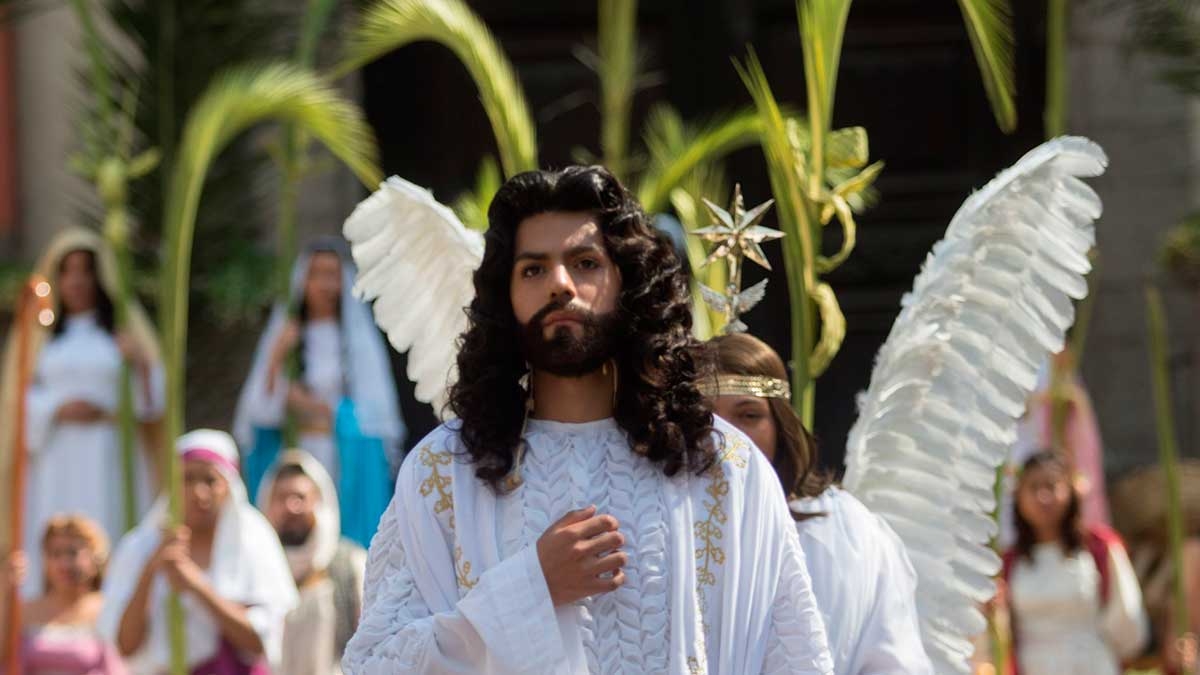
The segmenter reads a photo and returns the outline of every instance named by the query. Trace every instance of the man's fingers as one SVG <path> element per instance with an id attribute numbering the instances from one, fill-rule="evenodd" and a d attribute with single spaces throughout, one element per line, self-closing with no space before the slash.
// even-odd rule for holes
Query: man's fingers
<path id="1" fill-rule="evenodd" d="M 618 551 L 586 563 L 585 568 L 589 575 L 598 575 L 619 570 L 628 564 L 628 554 L 624 552 Z"/>
<path id="2" fill-rule="evenodd" d="M 586 520 L 594 515 L 596 510 L 596 506 L 593 505 L 580 509 L 573 510 L 568 512 L 553 524 L 552 528 L 556 527 L 569 525 Z"/>
<path id="3" fill-rule="evenodd" d="M 581 548 L 581 553 L 585 556 L 591 555 L 596 556 L 619 548 L 624 545 L 625 539 L 623 535 L 619 532 L 613 532 L 605 533 L 584 542 Z"/>
<path id="4" fill-rule="evenodd" d="M 591 585 L 593 590 L 592 594 L 602 593 L 615 591 L 625 583 L 626 578 L 625 574 L 622 570 L 618 569 L 610 576 L 602 577 L 598 577 L 592 581 Z"/>
<path id="5" fill-rule="evenodd" d="M 595 516 L 576 524 L 573 528 L 579 535 L 582 539 L 590 539 L 606 532 L 616 531 L 619 527 L 619 523 L 615 517 L 606 514 Z"/>

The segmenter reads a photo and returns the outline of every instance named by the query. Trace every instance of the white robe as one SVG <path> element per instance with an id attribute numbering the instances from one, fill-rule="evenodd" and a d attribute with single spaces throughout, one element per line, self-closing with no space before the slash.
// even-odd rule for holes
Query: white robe
<path id="1" fill-rule="evenodd" d="M 340 328 L 336 321 L 307 321 L 303 327 L 303 342 L 305 370 L 303 374 L 304 383 L 310 392 L 324 402 L 332 413 L 336 413 L 338 405 L 344 395 L 343 350 Z M 269 393 L 266 368 L 255 368 L 247 382 L 245 408 L 251 424 L 258 427 L 281 428 L 286 420 L 286 401 L 290 380 L 281 372 Z M 298 444 L 312 455 L 336 482 L 338 474 L 338 455 L 332 433 L 313 433 L 301 431 Z M 238 440 L 248 449 L 249 437 Z"/>
<path id="2" fill-rule="evenodd" d="M 98 522 L 114 542 L 127 530 L 124 515 L 124 486 L 119 429 L 115 418 L 119 411 L 119 387 L 122 359 L 114 338 L 97 323 L 93 312 L 65 318 L 64 331 L 44 344 L 38 356 L 34 380 L 27 393 L 26 442 L 30 457 L 24 516 L 24 550 L 28 558 L 28 572 L 22 591 L 25 596 L 40 595 L 42 587 L 41 539 L 45 525 L 52 516 L 68 513 L 80 513 Z M 144 380 L 135 373 L 133 384 L 136 417 L 141 420 L 154 419 L 162 415 L 166 388 L 161 367 L 153 368 L 148 398 Z M 111 418 L 93 423 L 59 423 L 54 418 L 62 404 L 75 400 L 85 401 L 107 412 Z M 136 460 L 137 513 L 140 518 L 150 504 L 151 487 L 145 457 L 139 449 Z"/>
<path id="3" fill-rule="evenodd" d="M 1101 608 L 1099 572 L 1091 553 L 1086 548 L 1066 557 L 1058 543 L 1037 544 L 1032 551 L 1032 562 L 1023 559 L 1016 561 L 1010 576 L 1010 595 L 1016 619 L 1021 675 L 1120 675 L 1120 661 L 1136 655 L 1146 642 L 1149 630 L 1137 577 L 1123 548 L 1111 545 L 1108 552 L 1108 580 L 1107 603 Z"/>
<path id="4" fill-rule="evenodd" d="M 932 675 L 933 669 L 922 645 L 915 599 L 917 577 L 900 539 L 886 523 L 847 492 L 837 487 L 831 487 L 817 497 L 793 501 L 791 505 L 795 512 L 825 514 L 797 522 L 801 546 L 804 550 L 814 591 L 823 616 L 837 675 Z"/>
<path id="5" fill-rule="evenodd" d="M 405 459 L 394 496 L 369 553 L 364 612 L 358 631 L 348 646 L 342 668 L 351 675 L 414 673 L 720 673 L 832 673 L 832 661 L 794 525 L 773 469 L 743 434 L 721 420 L 715 422 L 725 438 L 720 461 L 700 476 L 683 472 L 673 477 L 632 451 L 624 434 L 612 419 L 582 425 L 530 420 L 520 488 L 501 496 L 476 479 L 452 422 L 434 431 Z M 554 609 L 537 556 L 536 540 L 567 511 L 592 505 L 618 519 L 630 558 L 624 587 Z"/>
<path id="6" fill-rule="evenodd" d="M 239 455 L 232 438 L 223 432 L 200 430 L 184 435 L 175 444 L 180 456 L 193 448 L 203 448 L 222 456 L 230 468 L 217 466 L 230 489 L 214 534 L 209 567 L 202 572 L 216 594 L 246 607 L 246 617 L 264 645 L 264 657 L 274 670 L 282 660 L 282 639 L 285 616 L 297 605 L 297 592 L 277 536 L 263 515 L 249 503 L 241 478 L 233 469 Z M 167 498 L 161 496 L 141 523 L 119 542 L 111 558 L 102 591 L 106 601 L 96 622 L 99 633 L 115 644 L 122 619 L 146 565 L 160 545 L 162 529 L 167 521 Z M 161 571 L 151 581 L 145 641 L 137 651 L 124 659 L 130 675 L 164 675 L 170 668 L 170 642 L 167 610 L 171 587 Z M 189 593 L 180 593 L 186 639 L 185 661 L 190 669 L 216 656 L 220 647 L 221 633 L 216 619 L 199 599 Z"/>

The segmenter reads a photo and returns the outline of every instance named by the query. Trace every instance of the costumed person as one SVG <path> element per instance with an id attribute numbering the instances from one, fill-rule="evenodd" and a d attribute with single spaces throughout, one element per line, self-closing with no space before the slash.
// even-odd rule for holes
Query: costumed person
<path id="1" fill-rule="evenodd" d="M 126 523 L 126 481 L 119 426 L 122 362 L 131 363 L 134 417 L 138 423 L 133 461 L 132 490 L 137 516 L 149 507 L 154 471 L 156 422 L 161 419 L 165 403 L 165 379 L 152 326 L 140 306 L 130 298 L 128 327 L 122 332 L 116 331 L 114 301 L 118 290 L 116 264 L 109 249 L 99 234 L 75 227 L 56 236 L 38 264 L 37 271 L 49 280 L 56 307 L 51 327 L 35 329 L 32 354 L 37 355 L 33 381 L 26 393 L 26 446 L 29 454 L 21 546 L 28 557 L 28 572 L 22 593 L 29 598 L 42 590 L 41 535 L 49 519 L 63 513 L 84 513 L 99 523 L 112 540 L 122 535 L 134 523 Z M 1 413 L 7 417 L 0 427 L 11 429 L 18 387 L 15 343 L 11 339 L 5 357 Z M 13 462 L 12 436 L 0 433 L 0 462 Z"/>
<path id="2" fill-rule="evenodd" d="M 261 483 L 256 502 L 278 534 L 299 592 L 299 604 L 286 618 L 283 640 L 283 658 L 279 675 L 337 675 L 341 673 L 340 662 L 347 643 L 357 627 L 362 604 L 362 589 L 367 553 L 361 546 L 340 536 L 337 493 L 326 470 L 306 451 L 292 450 L 283 454 Z"/>
<path id="3" fill-rule="evenodd" d="M 363 617 L 342 661 L 346 673 L 832 673 L 832 663 L 795 528 L 771 466 L 742 433 L 715 417 L 696 385 L 704 349 L 692 336 L 689 295 L 681 264 L 666 236 L 654 231 L 631 194 L 603 167 L 572 167 L 559 171 L 521 173 L 504 183 L 490 205 L 484 246 L 425 191 L 394 177 L 354 212 L 345 227 L 363 271 L 358 283 L 368 296 L 383 294 L 374 309 L 397 347 L 403 335 L 440 336 L 470 302 L 448 403 L 456 417 L 420 442 L 401 468 L 394 497 L 369 553 Z M 456 276 L 462 252 L 449 239 L 483 256 L 474 278 L 474 301 Z M 394 246 L 411 235 L 444 258 Z M 411 293 L 409 274 L 435 285 L 427 295 Z M 429 355 L 413 353 L 420 366 Z"/>
<path id="4" fill-rule="evenodd" d="M 285 615 L 296 606 L 297 593 L 277 537 L 267 520 L 249 503 L 237 466 L 238 452 L 233 439 L 223 431 L 197 430 L 180 437 L 175 445 L 183 466 L 184 524 L 173 531 L 166 530 L 167 500 L 161 497 L 141 524 L 118 544 L 103 589 L 105 600 L 99 623 L 101 633 L 118 648 L 132 674 L 163 675 L 170 667 L 170 644 L 167 612 L 169 592 L 179 592 L 185 623 L 187 668 L 195 675 L 235 673 L 261 675 L 279 664 Z"/>
<path id="5" fill-rule="evenodd" d="M 324 237 L 307 246 L 293 268 L 289 304 L 276 306 L 259 342 L 251 371 L 240 396 L 234 422 L 234 436 L 246 453 L 244 468 L 250 494 L 256 494 L 264 473 L 274 463 L 284 445 L 289 423 L 298 432 L 296 444 L 310 452 L 333 476 L 341 499 L 341 534 L 367 547 L 392 494 L 392 463 L 398 465 L 405 434 L 387 348 L 372 319 L 369 307 L 352 295 L 355 268 L 343 241 Z"/>
<path id="6" fill-rule="evenodd" d="M 789 499 L 828 636 L 837 675 L 933 675 L 932 666 L 922 646 L 915 597 L 917 578 L 902 542 L 883 519 L 869 512 L 854 496 L 834 485 L 817 468 L 817 445 L 791 406 L 787 372 L 780 356 L 763 341 L 744 333 L 730 333 L 711 340 L 718 366 L 715 387 L 708 387 L 716 413 L 743 431 L 771 461 Z"/>
<path id="7" fill-rule="evenodd" d="M 1103 462 L 1103 448 L 1099 425 L 1089 394 L 1073 362 L 1074 357 L 1068 348 L 1045 360 L 1039 370 L 1036 389 L 1030 397 L 1028 410 L 1018 425 L 1017 439 L 1009 461 L 1010 470 L 1006 481 L 1009 487 L 1004 494 L 1001 544 L 1006 548 L 1014 544 L 1016 536 L 1012 505 L 1016 471 L 1029 457 L 1045 448 L 1055 448 L 1060 440 L 1081 497 L 1081 515 L 1085 525 L 1111 526 Z M 1061 439 L 1056 440 L 1055 406 L 1061 406 Z M 1057 389 L 1053 374 L 1056 369 L 1065 374 Z"/>
<path id="8" fill-rule="evenodd" d="M 125 675 L 126 670 L 114 647 L 96 632 L 96 623 L 104 599 L 99 592 L 109 551 L 107 536 L 98 524 L 80 515 L 55 517 L 48 522 L 42 534 L 40 559 L 43 565 L 44 592 L 24 605 L 20 662 L 22 675 Z M 16 588 L 26 569 L 25 557 L 19 553 L 11 558 L 3 582 Z"/>
<path id="9" fill-rule="evenodd" d="M 1137 655 L 1147 641 L 1149 625 L 1136 575 L 1118 535 L 1102 525 L 1083 525 L 1081 506 L 1066 459 L 1052 452 L 1040 452 L 1027 459 L 1018 478 L 1015 509 L 1017 544 L 1005 553 L 1003 571 L 1011 613 L 1016 671 L 1019 675 L 1119 675 L 1122 661 Z"/>

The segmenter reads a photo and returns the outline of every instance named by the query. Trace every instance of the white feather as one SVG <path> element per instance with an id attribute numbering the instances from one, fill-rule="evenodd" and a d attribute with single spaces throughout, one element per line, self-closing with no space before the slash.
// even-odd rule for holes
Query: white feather
<path id="1" fill-rule="evenodd" d="M 859 400 L 860 416 L 849 435 L 844 486 L 890 523 L 905 543 L 918 574 L 918 603 L 924 643 L 939 675 L 969 673 L 970 638 L 984 629 L 985 621 L 975 606 L 991 597 L 1000 560 L 987 546 L 997 527 L 989 515 L 995 501 L 991 491 L 996 469 L 1006 458 L 1019 418 L 1036 383 L 1036 365 L 1063 346 L 1065 332 L 1075 319 L 1072 302 L 1087 294 L 1088 250 L 1095 242 L 1093 221 L 1102 213 L 1097 193 L 1077 178 L 1101 175 L 1108 161 L 1101 148 L 1085 138 L 1063 137 L 1039 146 L 966 200 L 927 259 L 877 359 L 868 390 Z"/>
<path id="2" fill-rule="evenodd" d="M 366 301 L 372 301 L 376 323 L 384 330 L 395 350 L 408 352 L 408 376 L 416 385 L 416 399 L 430 403 L 441 415 L 449 384 L 455 379 L 457 340 L 467 327 L 465 309 L 474 297 L 472 274 L 483 258 L 483 235 L 464 226 L 449 208 L 435 200 L 429 191 L 393 175 L 376 192 L 359 204 L 343 225 L 343 235 L 349 240 L 358 271 L 355 293 Z"/>

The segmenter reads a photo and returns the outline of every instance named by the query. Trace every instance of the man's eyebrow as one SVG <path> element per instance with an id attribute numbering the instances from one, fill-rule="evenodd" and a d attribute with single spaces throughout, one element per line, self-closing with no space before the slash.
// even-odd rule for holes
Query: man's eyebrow
<path id="1" fill-rule="evenodd" d="M 574 257 L 585 254 L 593 253 L 604 253 L 604 249 L 600 246 L 594 243 L 590 243 L 573 247 L 566 252 L 566 257 Z"/>
<path id="2" fill-rule="evenodd" d="M 564 252 L 564 257 L 571 258 L 586 254 L 603 254 L 604 250 L 601 246 L 591 243 L 573 247 Z M 551 256 L 546 252 L 523 251 L 514 257 L 514 263 L 524 260 L 541 261 L 548 260 Z"/>
<path id="3" fill-rule="evenodd" d="M 525 260 L 543 261 L 549 259 L 548 253 L 523 251 L 515 256 L 514 262 Z"/>

